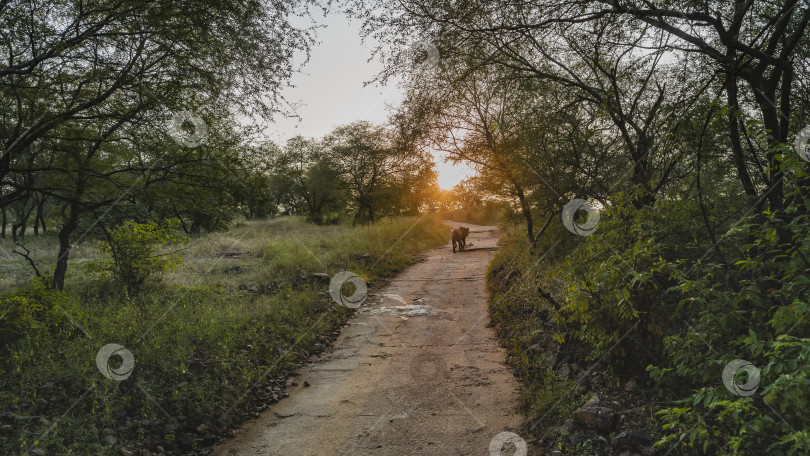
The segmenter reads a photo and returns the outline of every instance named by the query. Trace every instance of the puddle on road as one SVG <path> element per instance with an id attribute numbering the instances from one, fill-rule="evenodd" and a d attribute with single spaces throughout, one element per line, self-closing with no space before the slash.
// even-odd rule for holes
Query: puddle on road
<path id="1" fill-rule="evenodd" d="M 428 315 L 430 310 L 433 308 L 429 305 L 404 305 L 402 306 L 382 306 L 378 308 L 368 309 L 366 313 L 370 315 L 377 315 L 390 313 L 395 316 L 399 316 L 400 318 L 407 319 L 407 317 L 411 317 Z"/>

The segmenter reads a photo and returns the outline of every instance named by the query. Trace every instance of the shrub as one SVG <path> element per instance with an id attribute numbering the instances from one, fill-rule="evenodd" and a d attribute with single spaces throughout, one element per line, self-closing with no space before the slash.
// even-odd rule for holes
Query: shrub
<path id="1" fill-rule="evenodd" d="M 178 225 L 176 221 L 158 225 L 151 221 L 146 223 L 127 222 L 109 231 L 108 236 L 108 242 L 99 244 L 100 249 L 111 256 L 111 259 L 94 263 L 95 268 L 111 273 L 130 291 L 138 291 L 148 277 L 173 269 L 183 263 L 177 252 L 159 253 L 160 248 L 168 244 L 188 242 L 188 237 L 178 234 Z"/>

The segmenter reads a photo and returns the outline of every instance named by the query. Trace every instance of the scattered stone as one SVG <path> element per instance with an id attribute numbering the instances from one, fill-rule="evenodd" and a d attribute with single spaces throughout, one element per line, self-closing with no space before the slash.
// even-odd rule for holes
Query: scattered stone
<path id="1" fill-rule="evenodd" d="M 325 273 L 313 273 L 312 276 L 314 282 L 318 283 L 322 283 L 329 284 L 331 280 L 331 276 Z"/>
<path id="2" fill-rule="evenodd" d="M 612 409 L 599 406 L 599 398 L 595 394 L 594 397 L 584 405 L 573 412 L 572 416 L 574 423 L 582 427 L 603 432 L 611 431 L 615 423 L 616 416 Z"/>
<path id="3" fill-rule="evenodd" d="M 121 448 L 120 451 L 122 455 L 123 456 L 134 456 L 135 454 L 135 452 L 131 450 L 129 450 L 125 448 Z"/>
<path id="4" fill-rule="evenodd" d="M 108 445 L 114 445 L 118 442 L 117 438 L 113 435 L 105 435 L 103 439 L 104 443 Z"/>
<path id="5" fill-rule="evenodd" d="M 634 380 L 630 380 L 626 382 L 625 387 L 625 391 L 633 391 L 636 387 L 637 386 L 635 381 Z"/>
<path id="6" fill-rule="evenodd" d="M 573 431 L 574 429 L 574 425 L 573 420 L 569 418 L 565 421 L 561 427 L 561 429 L 565 432 L 569 433 Z"/>
<path id="7" fill-rule="evenodd" d="M 223 272 L 227 274 L 239 274 L 243 273 L 245 269 L 239 266 L 231 266 L 224 268 Z"/>
<path id="8" fill-rule="evenodd" d="M 197 428 L 198 433 L 199 432 L 203 432 L 208 428 L 207 424 L 203 423 L 204 424 L 200 424 Z"/>
<path id="9" fill-rule="evenodd" d="M 652 434 L 644 430 L 627 430 L 621 432 L 612 439 L 611 446 L 617 450 L 623 450 L 640 451 L 642 447 L 649 447 L 655 440 Z"/>
<path id="10" fill-rule="evenodd" d="M 560 377 L 566 378 L 570 375 L 571 371 L 568 365 L 564 365 L 557 372 Z"/>
<path id="11" fill-rule="evenodd" d="M 30 453 L 37 456 L 44 456 L 46 453 L 44 449 L 38 447 L 31 450 Z"/>
<path id="12" fill-rule="evenodd" d="M 554 317 L 550 318 L 543 324 L 548 327 L 554 327 L 557 323 L 557 321 Z"/>
<path id="13" fill-rule="evenodd" d="M 242 252 L 220 252 L 216 254 L 217 257 L 224 258 L 240 258 L 245 254 Z"/>

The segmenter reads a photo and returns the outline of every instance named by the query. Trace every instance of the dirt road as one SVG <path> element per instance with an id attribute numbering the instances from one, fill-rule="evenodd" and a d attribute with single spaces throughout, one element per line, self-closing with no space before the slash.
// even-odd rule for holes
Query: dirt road
<path id="1" fill-rule="evenodd" d="M 247 424 L 237 437 L 217 448 L 215 455 L 397 455 L 490 455 L 490 441 L 503 430 L 517 432 L 523 420 L 516 412 L 518 384 L 504 363 L 505 353 L 498 345 L 492 330 L 485 327 L 488 321 L 485 271 L 497 242 L 495 226 L 471 226 L 468 251 L 453 254 L 449 245 L 427 252 L 425 259 L 397 276 L 381 291 L 370 287 L 367 300 L 343 330 L 333 349 L 299 369 L 298 386 L 290 388 L 290 397 L 278 402 L 256 420 Z M 515 453 L 511 443 L 503 447 L 503 456 Z"/>

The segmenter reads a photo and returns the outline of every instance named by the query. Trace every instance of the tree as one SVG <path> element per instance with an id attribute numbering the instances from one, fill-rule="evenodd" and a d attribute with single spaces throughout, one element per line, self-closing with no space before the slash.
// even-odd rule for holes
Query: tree
<path id="1" fill-rule="evenodd" d="M 408 190 L 425 183 L 432 178 L 435 185 L 435 175 L 424 171 L 426 167 L 432 167 L 432 163 L 426 153 L 407 144 L 395 141 L 393 133 L 381 126 L 376 126 L 364 121 L 354 123 L 338 127 L 324 138 L 324 146 L 331 162 L 335 164 L 338 174 L 346 192 L 350 196 L 354 212 L 353 223 L 372 223 L 383 215 L 403 212 L 402 202 Z M 423 180 L 415 181 L 418 176 Z"/>
<path id="2" fill-rule="evenodd" d="M 296 29 L 286 19 L 315 2 L 308 0 L 280 3 L 252 1 L 183 3 L 174 1 L 106 0 L 94 2 L 41 0 L 16 4 L 0 2 L 0 44 L 6 51 L 0 70 L 0 169 L 1 207 L 34 194 L 51 197 L 63 220 L 58 234 L 60 245 L 53 281 L 56 288 L 63 288 L 71 242 L 84 214 L 100 214 L 115 211 L 118 204 L 133 197 L 142 184 L 154 191 L 163 184 L 175 195 L 186 196 L 188 203 L 174 208 L 191 216 L 191 231 L 205 224 L 221 224 L 221 215 L 194 213 L 191 200 L 211 202 L 210 210 L 219 210 L 226 199 L 205 197 L 223 195 L 213 184 L 232 181 L 217 175 L 215 162 L 228 161 L 228 149 L 237 143 L 231 119 L 240 113 L 267 119 L 279 110 L 280 91 L 295 69 L 291 62 L 297 51 L 307 51 L 314 38 L 311 30 Z M 188 139 L 206 126 L 213 140 L 210 148 L 196 148 L 201 142 Z M 184 192 L 205 191 L 194 198 Z M 241 128 L 238 134 L 247 136 L 251 131 Z M 218 134 L 213 128 L 222 126 L 226 129 Z M 174 154 L 178 147 L 189 149 Z"/>

